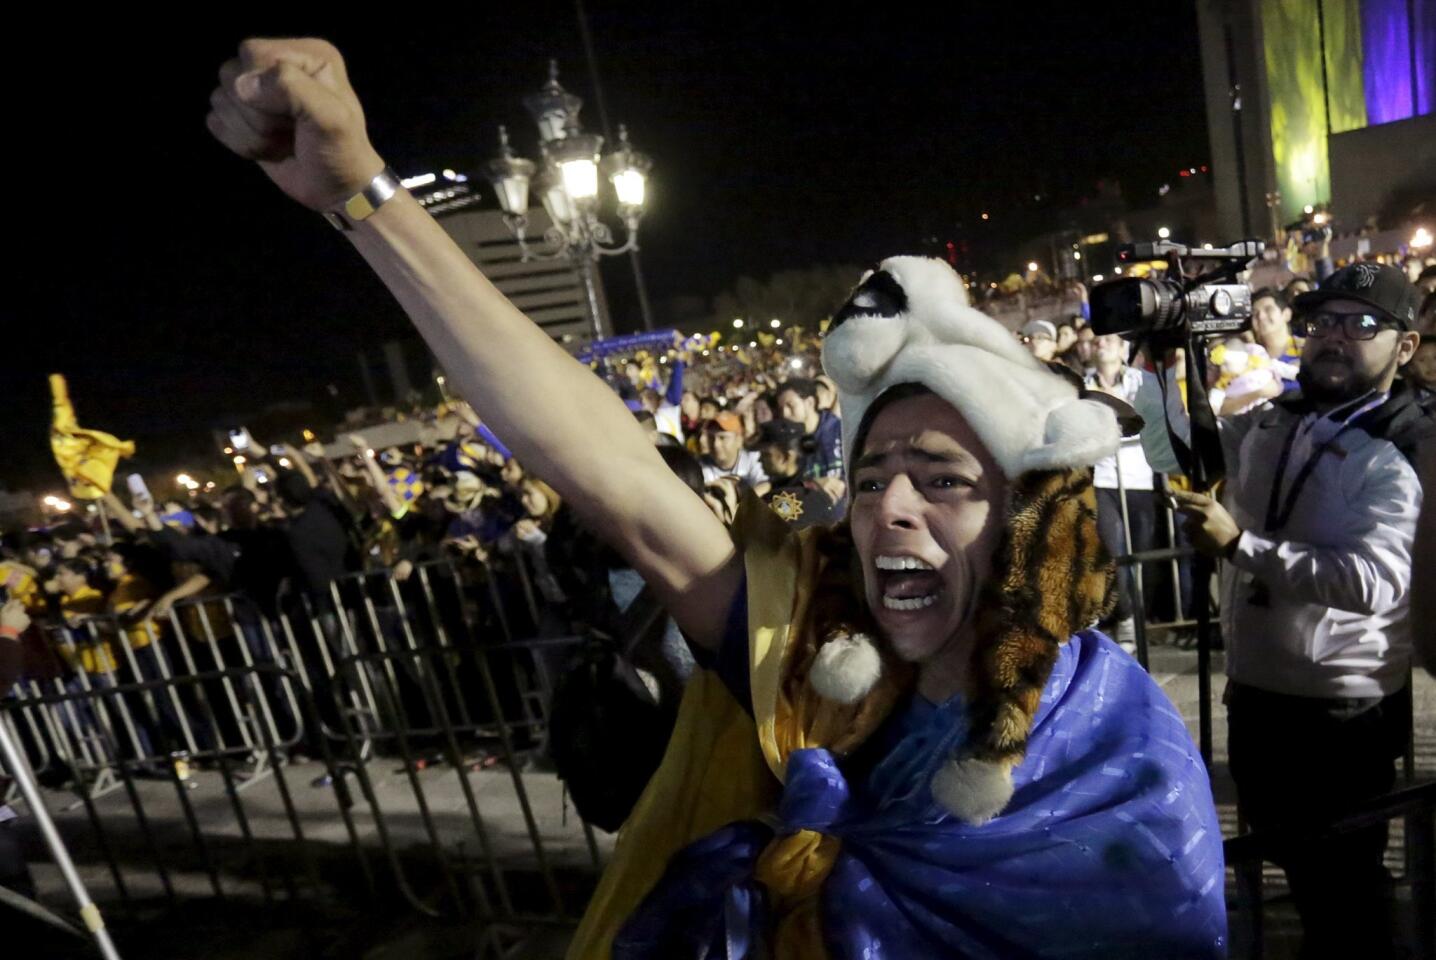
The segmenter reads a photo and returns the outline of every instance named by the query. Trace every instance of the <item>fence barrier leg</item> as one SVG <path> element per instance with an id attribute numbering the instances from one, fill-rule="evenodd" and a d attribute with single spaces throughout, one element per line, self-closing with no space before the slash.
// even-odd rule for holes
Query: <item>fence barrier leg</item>
<path id="1" fill-rule="evenodd" d="M 56 865 L 60 871 L 84 922 L 102 956 L 108 960 L 119 960 L 119 954 L 112 941 L 99 908 L 92 900 L 74 865 L 32 778 L 28 767 L 4 724 L 0 724 L 0 757 L 17 782 Z"/>
<path id="2" fill-rule="evenodd" d="M 1406 819 L 1406 830 L 1415 928 L 1416 956 L 1424 958 L 1436 957 L 1436 822 L 1432 822 L 1436 814 L 1430 807 L 1409 815 Z"/>
<path id="3" fill-rule="evenodd" d="M 1260 960 L 1264 953 L 1264 932 L 1262 864 L 1260 860 L 1241 864 L 1235 869 L 1238 903 L 1247 942 L 1249 960 Z"/>

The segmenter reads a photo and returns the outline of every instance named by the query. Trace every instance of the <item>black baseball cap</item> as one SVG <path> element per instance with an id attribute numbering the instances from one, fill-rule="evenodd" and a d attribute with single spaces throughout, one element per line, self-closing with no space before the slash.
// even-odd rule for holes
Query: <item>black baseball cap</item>
<path id="1" fill-rule="evenodd" d="M 1338 299 L 1354 300 L 1375 308 L 1393 320 L 1406 330 L 1414 330 L 1420 293 L 1408 279 L 1404 271 L 1398 267 L 1370 262 L 1359 262 L 1339 269 L 1323 281 L 1318 289 L 1297 296 L 1293 302 L 1294 309 L 1301 312 L 1327 301 Z"/>
<path id="2" fill-rule="evenodd" d="M 804 436 L 803 425 L 783 418 L 776 418 L 762 424 L 760 428 L 760 445 L 775 444 L 784 445 L 800 442 Z"/>

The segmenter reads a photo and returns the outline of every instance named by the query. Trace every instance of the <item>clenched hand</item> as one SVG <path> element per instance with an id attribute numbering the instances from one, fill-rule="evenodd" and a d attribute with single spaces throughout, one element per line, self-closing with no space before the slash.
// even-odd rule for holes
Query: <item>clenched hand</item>
<path id="1" fill-rule="evenodd" d="M 239 55 L 219 68 L 219 84 L 211 95 L 207 127 L 219 141 L 239 156 L 254 160 L 285 193 L 307 207 L 319 211 L 331 208 L 359 192 L 385 165 L 368 140 L 362 108 L 348 80 L 343 60 L 333 45 L 318 39 L 247 39 L 240 45 Z"/>

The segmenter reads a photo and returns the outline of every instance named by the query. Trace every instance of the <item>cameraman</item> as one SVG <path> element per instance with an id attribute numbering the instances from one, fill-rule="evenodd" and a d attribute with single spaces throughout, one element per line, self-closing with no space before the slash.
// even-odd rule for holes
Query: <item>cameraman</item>
<path id="1" fill-rule="evenodd" d="M 1394 374 L 1416 351 L 1416 290 L 1398 268 L 1360 262 L 1334 273 L 1317 289 L 1294 299 L 1295 330 L 1304 340 L 1298 392 L 1220 424 L 1229 471 L 1223 505 L 1199 493 L 1174 493 L 1193 543 L 1202 553 L 1227 560 L 1222 575 L 1223 631 L 1227 646 L 1229 761 L 1243 815 L 1257 832 L 1316 831 L 1361 800 L 1390 792 L 1395 782 L 1394 761 L 1404 750 L 1410 734 L 1412 633 L 1409 612 L 1413 539 L 1423 492 L 1413 463 L 1417 443 L 1436 434 L 1436 424 Z M 1306 936 L 1306 955 L 1385 957 L 1390 938 L 1383 856 L 1388 831 L 1385 822 L 1320 843 L 1296 842 L 1273 856 L 1286 871 Z"/>

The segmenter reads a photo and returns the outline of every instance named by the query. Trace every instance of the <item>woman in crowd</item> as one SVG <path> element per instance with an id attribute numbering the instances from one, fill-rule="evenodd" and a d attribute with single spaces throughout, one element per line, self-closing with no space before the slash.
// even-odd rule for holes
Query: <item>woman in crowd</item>
<path id="1" fill-rule="evenodd" d="M 1002 327 L 968 307 L 962 283 L 943 262 L 895 257 L 869 276 L 830 326 L 823 363 L 840 388 L 853 503 L 847 525 L 797 534 L 750 498 L 730 533 L 665 465 L 622 402 L 509 303 L 421 207 L 394 183 L 364 132 L 363 115 L 336 50 L 321 41 L 248 41 L 222 72 L 207 124 L 227 147 L 253 160 L 296 201 L 346 219 L 346 235 L 390 288 L 460 387 L 519 457 L 625 556 L 713 666 L 690 681 L 666 759 L 639 801 L 569 953 L 575 957 L 779 956 L 1218 957 L 1226 954 L 1220 836 L 1205 774 L 1179 717 L 1154 682 L 1108 639 L 1083 630 L 1109 607 L 1112 565 L 1097 546 L 1089 466 L 1118 442 L 1112 415 L 1031 359 Z"/>

